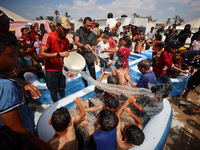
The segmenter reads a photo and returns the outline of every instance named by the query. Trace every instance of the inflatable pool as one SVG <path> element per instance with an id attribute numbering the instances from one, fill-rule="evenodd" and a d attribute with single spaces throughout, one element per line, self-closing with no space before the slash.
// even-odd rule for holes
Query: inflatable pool
<path id="1" fill-rule="evenodd" d="M 153 59 L 152 58 L 152 54 L 153 50 L 145 50 L 147 51 L 143 51 L 139 54 L 144 56 L 145 56 L 145 57 Z"/>
<path id="2" fill-rule="evenodd" d="M 171 80 L 173 84 L 173 88 L 169 95 L 170 96 L 180 96 L 181 94 L 185 89 L 187 85 L 187 82 L 189 78 L 189 75 L 187 74 L 182 74 L 176 78 L 171 78 Z M 131 74 L 130 72 L 131 80 L 135 83 L 137 83 L 139 80 L 142 74 L 139 71 L 137 67 L 138 66 L 134 66 L 130 68 L 131 72 L 130 70 Z M 161 84 L 163 83 L 159 80 L 158 79 L 157 84 Z"/>
<path id="3" fill-rule="evenodd" d="M 52 98 L 51 100 L 50 92 L 47 88 L 46 83 L 43 83 L 39 82 L 35 74 L 30 72 L 26 72 L 28 73 L 25 73 L 24 77 L 26 81 L 32 84 L 39 89 L 42 95 L 39 99 L 36 99 L 37 102 L 45 104 L 49 104 L 53 103 Z M 65 92 L 65 96 L 68 96 L 76 92 L 85 88 L 82 78 L 80 74 L 80 72 L 77 77 L 72 79 L 68 78 L 67 77 Z M 135 65 L 140 61 L 144 59 L 146 59 L 146 57 L 141 55 L 131 53 L 129 59 L 129 65 L 130 67 Z M 101 70 L 99 66 L 95 65 L 96 73 L 96 78 L 98 79 L 101 73 Z M 107 71 L 108 71 L 112 72 L 111 71 L 108 67 Z M 115 60 L 118 60 L 118 57 L 116 57 Z M 59 98 L 60 100 L 60 97 Z"/>
<path id="4" fill-rule="evenodd" d="M 133 150 L 144 150 L 148 149 L 153 150 L 153 149 L 157 150 L 161 150 L 164 146 L 169 133 L 170 128 L 173 114 L 172 111 L 171 106 L 167 99 L 164 99 L 163 102 L 164 107 L 162 111 L 161 112 L 150 119 L 144 128 L 143 131 L 145 135 L 145 139 L 142 145 L 131 148 Z M 68 109 L 72 107 L 75 105 L 74 101 L 72 100 L 79 96 L 80 96 L 85 100 L 89 98 L 93 97 L 97 94 L 94 91 L 94 86 L 92 85 L 79 91 L 60 100 L 47 108 L 43 113 L 39 119 L 38 123 L 37 124 L 37 131 L 40 138 L 46 142 L 47 142 L 52 138 L 55 133 L 54 129 L 52 127 L 48 122 L 51 117 L 52 113 L 58 108 L 62 107 L 63 106 L 67 107 Z"/>

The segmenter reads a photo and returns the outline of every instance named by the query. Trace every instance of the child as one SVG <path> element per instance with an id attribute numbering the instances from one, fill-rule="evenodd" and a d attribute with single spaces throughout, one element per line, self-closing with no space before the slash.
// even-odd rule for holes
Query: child
<path id="1" fill-rule="evenodd" d="M 97 41 L 98 41 L 98 43 L 102 41 L 104 37 L 104 33 L 102 31 L 100 35 L 100 36 Z"/>
<path id="2" fill-rule="evenodd" d="M 142 74 L 142 76 L 141 76 L 139 81 L 136 86 L 135 84 L 133 87 L 142 88 L 150 89 L 149 88 L 150 84 L 151 86 L 153 85 L 157 85 L 157 82 L 156 77 L 153 71 L 150 70 L 150 64 L 148 60 L 146 59 L 147 60 L 143 60 L 138 63 L 138 68 L 139 70 Z"/>
<path id="3" fill-rule="evenodd" d="M 35 38 L 34 46 L 36 54 L 39 54 L 40 47 L 41 41 L 40 36 L 41 35 L 37 34 L 36 33 Z"/>
<path id="4" fill-rule="evenodd" d="M 122 32 L 120 32 L 120 36 L 119 34 L 118 39 L 124 38 L 123 37 L 124 33 Z"/>
<path id="5" fill-rule="evenodd" d="M 145 137 L 143 132 L 142 129 L 142 122 L 137 116 L 132 113 L 130 108 L 126 107 L 131 103 L 135 104 L 136 100 L 134 97 L 129 97 L 126 102 L 120 107 L 116 114 L 117 114 L 119 121 L 117 128 L 117 146 L 119 149 L 123 149 L 123 150 L 131 148 L 135 146 L 136 145 L 140 146 L 143 142 Z M 136 122 L 137 122 L 137 126 L 135 125 L 128 125 L 124 127 L 123 132 L 121 132 L 121 121 L 120 117 L 122 113 L 124 110 L 128 112 L 126 113 L 125 114 L 125 115 L 133 117 Z"/>
<path id="6" fill-rule="evenodd" d="M 157 64 L 153 67 L 153 70 L 155 74 L 158 79 L 162 79 L 161 80 L 164 84 L 167 90 L 171 91 L 173 87 L 173 85 L 171 81 L 171 80 L 167 74 L 167 68 L 172 68 L 178 71 L 182 71 L 181 72 L 190 74 L 190 73 L 186 71 L 176 67 L 175 65 L 174 67 L 173 60 L 173 54 L 178 46 L 178 42 L 176 41 L 170 41 L 168 44 L 168 45 L 164 51 L 162 52 Z"/>
<path id="7" fill-rule="evenodd" d="M 108 42 L 111 50 L 115 48 L 116 45 L 114 40 L 113 39 L 113 33 L 110 33 L 109 36 L 109 38 L 107 42 Z M 116 53 L 114 53 L 110 52 L 109 55 L 110 57 L 110 61 L 111 59 L 114 63 L 115 59 Z M 122 31 L 122 33 L 123 33 L 123 32 Z"/>
<path id="8" fill-rule="evenodd" d="M 110 110 L 106 109 L 103 109 L 98 115 L 97 119 L 97 123 L 96 128 L 99 130 L 96 130 L 94 134 L 92 136 L 90 140 L 89 145 L 88 145 L 90 149 L 109 150 L 115 150 L 117 147 L 117 130 L 116 128 L 118 124 L 118 118 L 116 114 Z"/>
<path id="9" fill-rule="evenodd" d="M 77 115 L 71 118 L 70 113 L 69 115 L 68 109 L 62 107 L 56 110 L 52 115 L 51 119 L 49 120 L 49 124 L 52 125 L 55 130 L 55 134 L 53 138 L 48 142 L 50 145 L 52 150 L 63 149 L 70 149 L 77 150 L 78 148 L 78 142 L 76 138 L 75 129 L 74 124 L 78 121 L 85 116 L 85 112 L 81 104 L 81 102 L 82 98 L 78 97 L 74 101 L 78 106 L 80 110 L 80 113 Z"/>
<path id="10" fill-rule="evenodd" d="M 155 40 L 153 48 L 152 58 L 154 58 L 155 58 L 157 53 L 158 49 L 158 44 L 161 43 L 162 37 L 160 34 L 155 34 Z M 156 61 L 157 60 L 153 59 L 153 66 L 155 66 L 156 62 Z"/>
<path id="11" fill-rule="evenodd" d="M 190 50 L 200 50 L 200 34 L 199 34 L 196 40 L 194 40 L 191 46 Z"/>
<path id="12" fill-rule="evenodd" d="M 108 53 L 103 53 L 104 50 L 109 50 L 110 48 L 109 43 L 106 41 L 110 38 L 109 37 L 106 33 L 106 35 L 104 35 L 103 41 L 99 42 L 98 44 L 100 55 L 100 64 L 101 70 L 102 72 L 106 70 L 108 68 L 107 64 L 109 61 L 110 60 L 109 55 Z M 104 67 L 105 64 L 105 69 L 103 69 Z"/>
<path id="13" fill-rule="evenodd" d="M 25 44 L 24 47 L 24 52 L 31 52 L 32 48 L 30 44 Z"/>
<path id="14" fill-rule="evenodd" d="M 111 70 L 113 74 L 113 75 L 117 75 L 119 78 L 119 84 L 122 85 L 126 85 L 127 87 L 128 83 L 129 82 L 133 87 L 134 85 L 134 84 L 131 80 L 129 73 L 127 70 L 128 69 L 123 69 L 124 64 L 123 63 L 121 60 L 119 60 L 115 62 L 115 64 L 116 72 L 113 68 L 111 64 L 110 66 Z"/>
<path id="15" fill-rule="evenodd" d="M 164 44 L 163 42 L 160 42 L 157 46 L 158 49 L 157 52 L 153 57 L 153 63 L 154 65 L 152 66 L 156 66 L 155 65 L 158 61 L 163 50 Z"/>
<path id="16" fill-rule="evenodd" d="M 21 35 L 21 37 L 24 41 L 23 40 L 23 45 L 28 44 L 32 45 L 30 44 L 32 44 L 32 40 L 31 40 L 30 36 L 29 36 L 26 28 L 21 28 L 22 37 Z"/>
<path id="17" fill-rule="evenodd" d="M 130 55 L 130 48 L 132 44 L 132 42 L 128 36 L 124 36 L 122 40 L 122 43 L 123 47 L 121 49 L 117 50 L 104 50 L 104 52 L 111 52 L 118 53 L 118 55 L 120 59 L 123 63 L 124 64 L 123 68 L 128 70 L 126 71 L 129 71 L 129 63 L 128 59 Z"/>
<path id="18" fill-rule="evenodd" d="M 141 37 L 138 43 L 137 44 L 135 53 L 139 54 L 143 51 L 144 45 L 144 37 Z"/>
<path id="19" fill-rule="evenodd" d="M 44 142 L 33 134 L 35 130 L 34 115 L 34 113 L 30 110 L 26 104 L 26 102 L 24 96 L 24 90 L 19 82 L 15 80 L 10 77 L 10 73 L 16 68 L 16 64 L 18 60 L 18 58 L 15 52 L 15 47 L 14 43 L 9 37 L 5 35 L 1 35 L 0 38 L 0 104 L 1 102 L 0 109 L 0 125 L 6 125 L 12 129 L 14 131 L 20 133 L 25 133 L 29 135 L 30 135 L 30 139 L 29 146 L 32 147 L 40 149 L 49 149 L 49 146 Z"/>

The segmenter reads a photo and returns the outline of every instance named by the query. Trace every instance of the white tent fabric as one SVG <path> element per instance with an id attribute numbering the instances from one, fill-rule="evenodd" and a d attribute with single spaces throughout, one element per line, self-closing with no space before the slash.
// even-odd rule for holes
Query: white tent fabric
<path id="1" fill-rule="evenodd" d="M 194 20 L 187 23 L 181 26 L 185 26 L 186 24 L 190 24 L 191 26 L 191 30 L 195 32 L 197 32 L 199 30 L 200 24 L 200 18 L 198 18 Z"/>
<path id="2" fill-rule="evenodd" d="M 15 21 L 30 21 L 26 19 L 10 11 L 6 9 L 1 6 L 0 5 L 0 10 L 2 10 L 7 16 Z"/>

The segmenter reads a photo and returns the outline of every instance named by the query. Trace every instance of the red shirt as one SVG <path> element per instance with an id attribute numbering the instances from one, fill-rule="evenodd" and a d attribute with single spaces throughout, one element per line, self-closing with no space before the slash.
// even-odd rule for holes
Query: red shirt
<path id="1" fill-rule="evenodd" d="M 61 39 L 58 36 L 56 32 L 56 31 L 52 32 L 51 32 L 44 35 L 41 42 L 41 46 L 44 46 L 48 48 L 47 54 L 48 53 L 55 53 L 59 52 L 68 51 L 69 49 L 69 42 L 67 38 Z M 63 64 L 62 65 L 63 59 L 60 57 L 55 57 L 57 58 L 45 59 L 44 60 L 45 71 L 47 71 L 58 72 L 62 70 Z"/>
<path id="2" fill-rule="evenodd" d="M 154 43 L 153 56 L 157 54 L 158 48 L 157 44 L 158 45 L 160 42 L 161 44 L 161 41 L 157 41 Z"/>
<path id="3" fill-rule="evenodd" d="M 155 74 L 156 75 L 162 75 L 166 74 L 167 70 L 167 68 L 170 68 L 173 64 L 173 53 L 170 53 L 165 50 L 161 53 L 161 54 L 157 64 L 153 67 L 153 71 Z"/>
<path id="4" fill-rule="evenodd" d="M 128 59 L 130 54 L 130 48 L 125 47 L 118 50 L 120 56 L 120 60 L 123 62 L 124 66 L 123 68 L 129 68 L 129 63 Z"/>
<path id="5" fill-rule="evenodd" d="M 112 39 L 108 39 L 107 42 L 109 43 L 110 49 L 113 49 L 115 44 L 115 41 Z M 114 54 L 111 52 L 109 52 L 109 54 Z"/>
<path id="6" fill-rule="evenodd" d="M 31 39 L 28 35 L 28 37 L 22 35 L 21 37 L 24 41 L 23 42 L 24 46 L 26 44 L 30 44 L 31 46 Z"/>

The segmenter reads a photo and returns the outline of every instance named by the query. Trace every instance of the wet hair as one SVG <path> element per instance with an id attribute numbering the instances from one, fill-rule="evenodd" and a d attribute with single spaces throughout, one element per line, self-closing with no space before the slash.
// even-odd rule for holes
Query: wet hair
<path id="1" fill-rule="evenodd" d="M 89 17 L 85 17 L 83 22 L 85 25 L 86 21 L 92 22 L 92 19 Z"/>
<path id="2" fill-rule="evenodd" d="M 107 83 L 112 84 L 119 85 L 119 77 L 115 75 L 109 75 L 107 79 Z"/>
<path id="3" fill-rule="evenodd" d="M 138 67 L 140 68 L 144 68 L 145 70 L 149 70 L 150 68 L 150 62 L 146 59 L 147 60 L 143 60 L 138 63 Z"/>
<path id="4" fill-rule="evenodd" d="M 115 63 L 115 67 L 118 69 L 123 68 L 124 65 L 122 61 L 121 60 L 117 60 Z"/>
<path id="5" fill-rule="evenodd" d="M 147 58 L 147 59 L 149 62 L 150 63 L 154 62 L 153 61 L 151 58 Z"/>
<path id="6" fill-rule="evenodd" d="M 132 42 L 130 38 L 128 37 L 130 36 L 124 36 L 123 39 L 126 43 L 127 42 L 125 46 L 125 47 L 130 48 L 132 44 Z"/>
<path id="7" fill-rule="evenodd" d="M 68 126 L 70 122 L 71 118 L 70 114 L 69 113 L 68 109 L 67 109 L 63 107 L 62 107 L 58 109 L 52 114 L 52 115 L 51 119 L 53 128 L 55 129 L 55 131 L 61 132 L 65 130 Z"/>
<path id="8" fill-rule="evenodd" d="M 20 133 L 13 131 L 7 126 L 0 126 L 0 149 L 7 150 L 19 150 L 19 149 L 21 150 L 25 148 L 28 148 L 28 144 L 30 140 L 31 136 L 29 134 L 25 133 Z"/>
<path id="9" fill-rule="evenodd" d="M 155 34 L 155 36 L 159 42 L 160 41 L 162 40 L 162 36 L 159 34 Z"/>
<path id="10" fill-rule="evenodd" d="M 119 101 L 114 97 L 108 97 L 110 98 L 106 98 L 105 102 L 105 106 L 109 107 L 111 109 L 112 108 L 116 109 L 119 105 Z"/>
<path id="11" fill-rule="evenodd" d="M 32 48 L 30 44 L 25 44 L 24 47 L 25 52 L 28 48 Z"/>
<path id="12" fill-rule="evenodd" d="M 138 126 L 134 125 L 129 125 L 131 126 L 127 127 L 125 134 L 126 139 L 127 138 L 126 142 L 130 144 L 138 145 L 138 146 L 142 144 L 145 138 L 145 136 L 143 132 Z"/>
<path id="13" fill-rule="evenodd" d="M 0 34 L 0 54 L 1 56 L 2 52 L 4 52 L 7 46 L 8 47 L 16 45 L 15 44 L 14 40 L 13 40 L 8 36 L 4 34 Z"/>
<path id="14" fill-rule="evenodd" d="M 28 30 L 25 28 L 21 28 L 21 32 L 22 34 L 24 30 Z"/>
<path id="15" fill-rule="evenodd" d="M 158 85 L 151 87 L 152 94 L 153 92 L 157 97 L 164 98 L 168 97 L 168 96 L 170 92 L 171 91 L 167 90 L 167 88 L 163 85 Z"/>
<path id="16" fill-rule="evenodd" d="M 119 121 L 117 115 L 113 112 L 112 111 L 107 109 L 104 109 L 100 111 L 99 116 L 99 123 L 101 127 L 102 130 L 105 131 L 111 131 L 117 127 Z"/>

